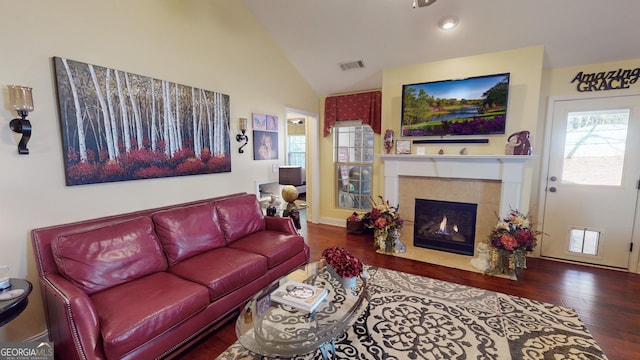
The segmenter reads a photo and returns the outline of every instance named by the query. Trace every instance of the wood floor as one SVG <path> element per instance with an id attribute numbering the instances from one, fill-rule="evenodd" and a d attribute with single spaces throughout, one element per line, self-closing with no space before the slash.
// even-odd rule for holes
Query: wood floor
<path id="1" fill-rule="evenodd" d="M 514 281 L 395 257 L 374 252 L 371 236 L 347 234 L 344 228 L 331 226 L 305 223 L 303 229 L 311 249 L 311 261 L 320 259 L 322 250 L 330 246 L 345 247 L 367 264 L 513 295 L 574 308 L 610 360 L 640 359 L 640 275 L 617 271 L 563 263 L 535 258 L 528 259 L 528 269 L 519 274 L 519 281 Z M 236 340 L 234 325 L 231 321 L 215 333 L 203 340 L 180 358 L 182 359 L 214 359 Z"/>

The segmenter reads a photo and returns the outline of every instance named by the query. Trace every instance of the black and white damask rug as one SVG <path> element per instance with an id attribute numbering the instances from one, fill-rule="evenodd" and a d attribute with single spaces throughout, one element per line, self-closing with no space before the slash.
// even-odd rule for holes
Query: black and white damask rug
<path id="1" fill-rule="evenodd" d="M 584 360 L 607 359 L 573 309 L 452 283 L 380 268 L 368 267 L 370 300 L 369 305 L 345 334 L 335 340 L 337 359 L 344 359 L 501 359 L 514 359 Z M 262 358 L 249 352 L 236 342 L 216 359 L 221 360 L 245 360 Z M 295 358 L 301 360 L 322 359 L 322 355 L 318 352 Z"/>

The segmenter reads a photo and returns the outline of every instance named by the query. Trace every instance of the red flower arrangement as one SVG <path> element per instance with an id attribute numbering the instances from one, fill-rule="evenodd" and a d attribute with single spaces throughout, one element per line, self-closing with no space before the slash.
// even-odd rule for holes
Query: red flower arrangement
<path id="1" fill-rule="evenodd" d="M 509 251 L 517 250 L 528 251 L 532 251 L 536 245 L 536 236 L 541 233 L 531 229 L 532 224 L 530 218 L 517 210 L 511 210 L 508 216 L 504 219 L 498 222 L 496 226 L 493 230 L 490 237 L 492 247 Z"/>
<path id="2" fill-rule="evenodd" d="M 363 270 L 363 265 L 361 261 L 346 250 L 342 248 L 334 246 L 326 249 L 322 252 L 322 256 L 326 261 L 335 271 L 340 277 L 359 277 Z"/>
<path id="3" fill-rule="evenodd" d="M 533 225 L 529 216 L 524 214 L 517 210 L 512 209 L 504 219 L 499 219 L 489 238 L 490 244 L 494 250 L 492 257 L 492 268 L 491 272 L 500 273 L 516 270 L 516 268 L 526 268 L 526 252 L 532 251 L 538 243 L 536 237 L 542 233 L 532 229 Z"/>
<path id="4" fill-rule="evenodd" d="M 398 208 L 390 206 L 388 201 L 384 201 L 380 195 L 379 197 L 381 201 L 379 205 L 371 198 L 370 200 L 372 208 L 370 212 L 364 215 L 363 220 L 365 222 L 365 226 L 375 229 L 382 229 L 386 231 L 390 229 L 398 229 L 402 227 L 405 221 L 398 215 Z"/>
<path id="5" fill-rule="evenodd" d="M 372 197 L 370 200 L 372 208 L 370 212 L 364 214 L 363 219 L 365 227 L 370 228 L 374 230 L 374 244 L 376 249 L 382 249 L 386 251 L 392 251 L 394 244 L 392 240 L 386 239 L 391 231 L 396 232 L 403 226 L 404 221 L 399 215 L 398 210 L 398 206 L 394 207 L 390 206 L 388 201 L 386 201 L 379 195 L 380 202 L 378 205 Z"/>

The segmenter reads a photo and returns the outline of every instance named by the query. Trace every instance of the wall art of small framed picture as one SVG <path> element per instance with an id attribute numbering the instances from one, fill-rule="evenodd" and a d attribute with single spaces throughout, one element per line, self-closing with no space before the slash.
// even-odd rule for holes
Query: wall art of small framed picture
<path id="1" fill-rule="evenodd" d="M 266 123 L 267 117 L 265 114 L 253 113 L 252 115 L 253 125 L 253 129 L 256 130 L 266 130 Z"/>
<path id="2" fill-rule="evenodd" d="M 270 115 L 266 115 L 266 130 L 271 131 L 277 131 L 278 129 L 278 117 L 276 116 Z"/>
<path id="3" fill-rule="evenodd" d="M 411 154 L 411 141 L 409 140 L 397 140 L 396 143 L 396 154 Z"/>

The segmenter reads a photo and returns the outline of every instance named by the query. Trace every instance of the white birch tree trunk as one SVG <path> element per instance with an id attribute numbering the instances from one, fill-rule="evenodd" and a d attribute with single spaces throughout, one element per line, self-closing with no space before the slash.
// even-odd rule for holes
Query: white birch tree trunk
<path id="1" fill-rule="evenodd" d="M 113 146 L 113 141 L 111 131 L 110 117 L 109 116 L 108 108 L 100 88 L 95 71 L 94 66 L 90 64 L 88 64 L 90 74 L 93 82 L 100 106 L 101 111 L 103 116 L 103 123 L 105 134 L 105 141 L 106 141 L 109 159 L 111 161 L 115 160 L 115 156 Z"/>
<path id="2" fill-rule="evenodd" d="M 220 156 L 223 152 L 222 139 L 220 136 L 220 130 L 222 127 L 223 109 L 222 102 L 222 94 L 215 92 L 215 98 L 213 106 L 214 112 L 214 125 L 213 123 L 215 134 L 213 139 L 215 147 L 215 152 L 216 156 Z"/>
<path id="3" fill-rule="evenodd" d="M 174 110 L 171 94 L 171 87 L 169 82 L 167 85 L 167 104 L 169 109 L 168 114 L 169 112 L 169 135 L 171 139 L 171 151 L 172 157 L 178 150 L 177 135 L 175 119 Z"/>
<path id="4" fill-rule="evenodd" d="M 215 145 L 214 134 L 214 124 L 215 115 L 212 113 L 211 104 L 216 100 L 212 99 L 209 102 L 206 92 L 203 92 L 205 99 L 205 107 L 206 111 L 207 127 L 208 147 L 212 155 L 216 154 L 214 146 Z"/>
<path id="5" fill-rule="evenodd" d="M 198 132 L 201 145 L 200 147 L 202 148 L 204 144 L 203 120 L 204 112 L 203 105 L 204 101 L 203 96 L 203 90 L 199 89 L 199 93 L 198 120 Z"/>
<path id="6" fill-rule="evenodd" d="M 170 84 L 163 80 L 163 89 L 164 91 L 163 96 L 165 112 L 165 134 L 166 136 L 165 141 L 167 145 L 167 153 L 169 157 L 173 157 L 176 151 L 176 143 L 175 126 L 173 116 L 171 100 L 170 88 Z"/>
<path id="7" fill-rule="evenodd" d="M 199 134 L 197 124 L 197 115 L 196 111 L 197 111 L 195 103 L 195 88 L 191 87 L 191 104 L 192 112 L 191 110 L 192 118 L 192 133 L 194 150 L 196 158 L 201 158 L 201 153 L 202 145 Z"/>
<path id="8" fill-rule="evenodd" d="M 175 83 L 175 111 L 176 109 L 175 117 L 176 131 L 176 135 L 177 139 L 176 140 L 177 148 L 181 150 L 184 146 L 183 143 L 183 139 L 181 119 L 180 115 L 181 113 L 179 93 L 179 87 L 177 83 Z"/>
<path id="9" fill-rule="evenodd" d="M 151 104 L 152 109 L 151 112 L 151 131 L 150 135 L 151 147 L 152 151 L 156 151 L 157 147 L 157 129 L 156 108 L 155 85 L 155 81 L 152 77 L 151 82 L 151 93 L 152 97 Z"/>
<path id="10" fill-rule="evenodd" d="M 78 97 L 77 91 L 74 80 L 67 62 L 67 59 L 61 58 L 68 75 L 70 87 L 72 94 L 75 110 L 76 122 L 78 137 L 78 143 L 80 159 L 81 162 L 86 162 L 87 160 L 86 142 L 84 128 L 84 123 Z"/>
<path id="11" fill-rule="evenodd" d="M 137 149 L 143 149 L 143 140 L 144 136 L 140 112 L 135 98 L 133 92 L 132 92 L 129 78 L 128 73 L 124 72 L 125 81 L 129 98 L 131 104 L 135 127 L 136 133 L 136 137 Z"/>
<path id="12" fill-rule="evenodd" d="M 170 145 L 169 130 L 169 124 L 168 126 L 170 116 L 169 115 L 169 109 L 166 103 L 166 89 L 167 85 L 166 81 L 162 81 L 161 84 L 162 88 L 161 89 L 163 103 L 162 105 L 164 118 L 163 127 L 163 135 L 165 146 L 164 152 L 167 157 L 171 157 Z"/>
<path id="13" fill-rule="evenodd" d="M 211 154 L 214 155 L 216 154 L 216 137 L 215 135 L 216 127 L 215 123 L 216 119 L 216 107 L 215 109 L 216 101 L 216 95 L 219 93 L 213 93 L 213 98 L 210 102 L 207 98 L 207 121 L 209 129 L 209 150 L 211 150 Z M 205 92 L 205 98 L 207 95 Z"/>
<path id="14" fill-rule="evenodd" d="M 115 75 L 121 111 L 122 119 L 123 133 L 125 149 L 125 152 L 129 152 L 131 149 L 131 141 L 128 114 L 126 106 L 126 100 L 123 94 L 120 80 L 117 69 L 115 71 Z"/>
<path id="15" fill-rule="evenodd" d="M 105 86 L 106 92 L 106 96 L 108 107 L 109 115 L 111 126 L 112 143 L 114 147 L 114 159 L 118 160 L 119 154 L 119 136 L 118 127 L 116 119 L 116 115 L 113 104 L 110 83 L 111 85 L 111 69 L 107 68 Z"/>

